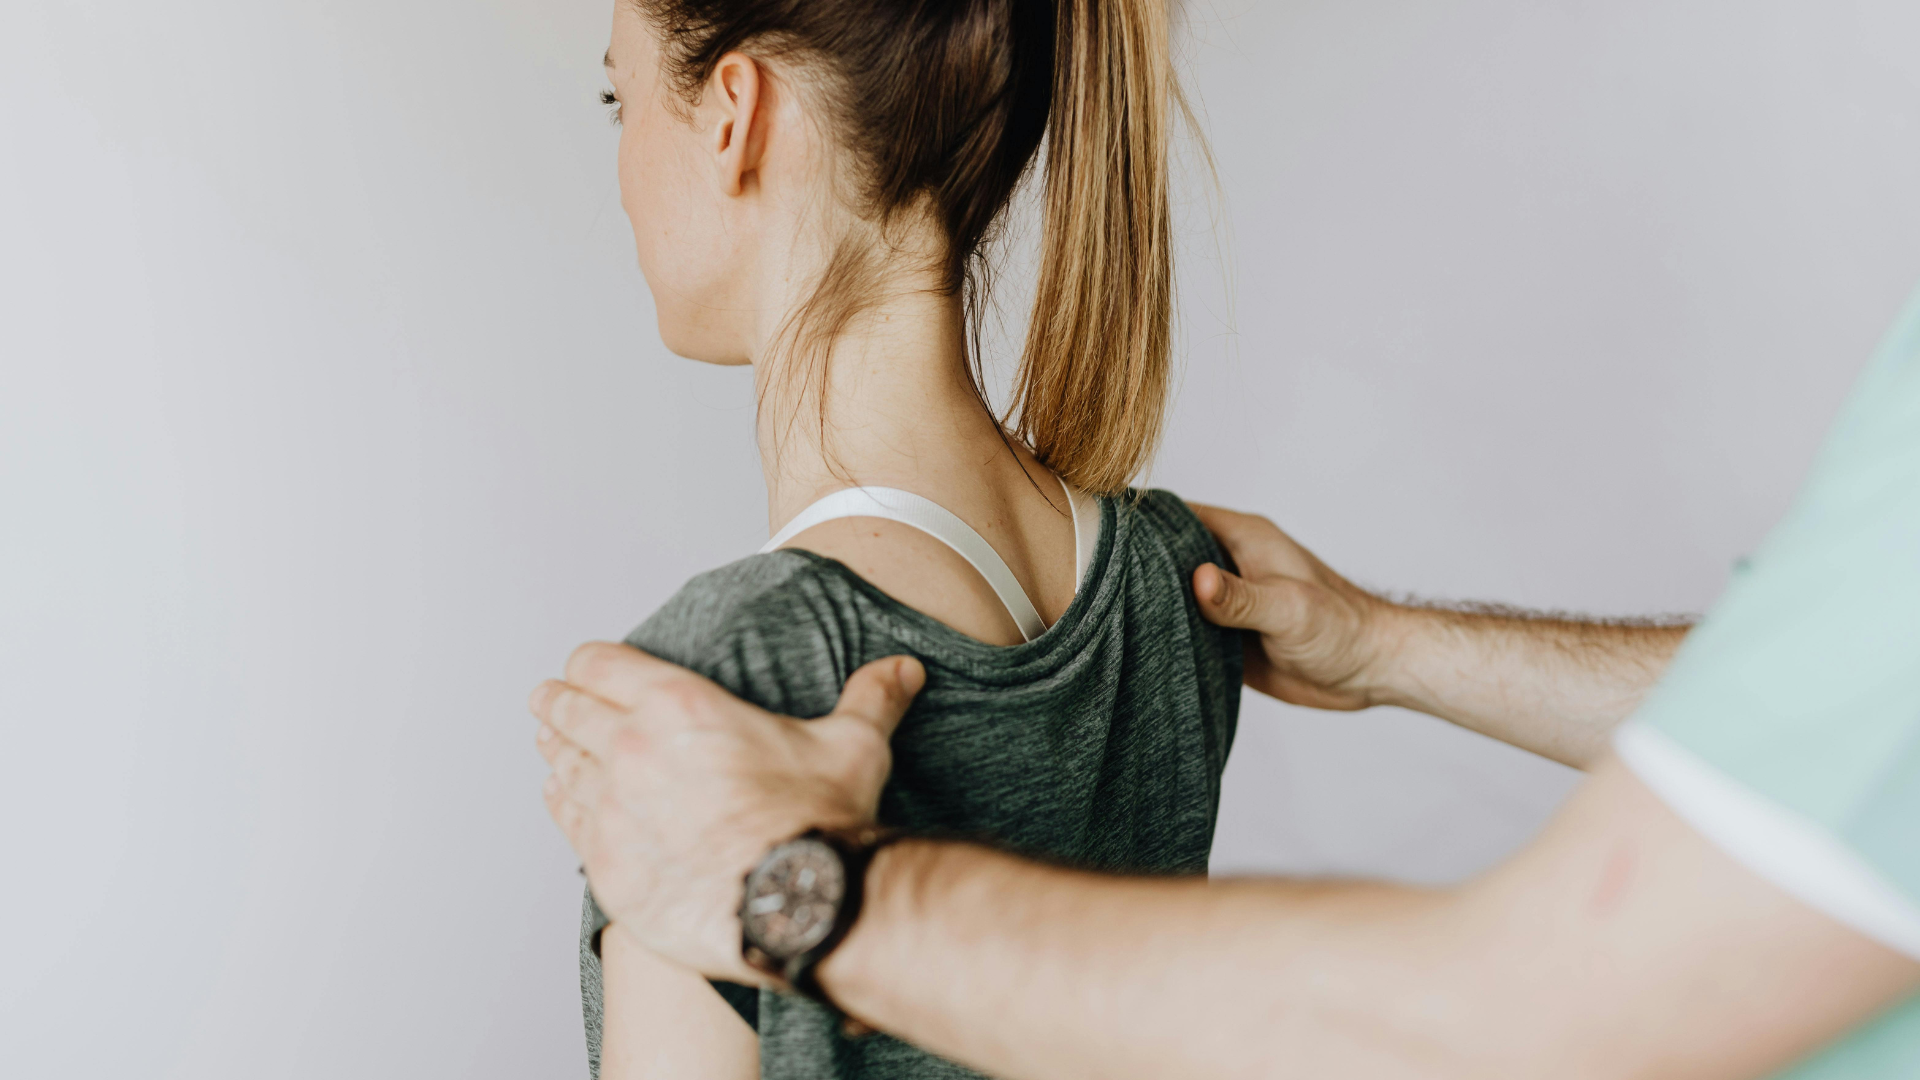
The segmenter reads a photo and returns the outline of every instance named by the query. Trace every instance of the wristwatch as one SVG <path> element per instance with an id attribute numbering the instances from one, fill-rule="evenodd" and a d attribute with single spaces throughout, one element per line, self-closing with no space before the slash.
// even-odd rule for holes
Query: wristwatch
<path id="1" fill-rule="evenodd" d="M 860 913 L 866 871 L 875 853 L 900 835 L 873 825 L 848 829 L 813 829 L 773 847 L 745 877 L 739 916 L 742 928 L 742 955 L 749 965 L 780 980 L 785 986 L 841 1013 L 814 978 L 814 969 L 842 942 Z"/>

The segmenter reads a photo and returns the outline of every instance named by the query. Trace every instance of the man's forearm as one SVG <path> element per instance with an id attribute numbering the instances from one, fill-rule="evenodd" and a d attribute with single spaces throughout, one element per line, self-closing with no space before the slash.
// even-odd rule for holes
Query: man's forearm
<path id="1" fill-rule="evenodd" d="M 1004 1080 L 1280 1080 L 1432 1078 L 1602 1080 L 1625 1077 L 1730 1080 L 1765 1076 L 1914 989 L 1920 967 L 1765 884 L 1697 835 L 1611 760 L 1578 791 L 1540 840 L 1512 862 L 1457 890 L 1423 890 L 1388 885 L 1116 878 L 1047 867 L 972 846 L 909 841 L 881 851 L 870 872 L 868 905 L 847 941 L 818 968 L 823 987 L 857 1018 Z"/>
<path id="2" fill-rule="evenodd" d="M 1632 713 L 1666 668 L 1689 628 L 1681 620 L 1589 620 L 1480 605 L 1449 607 L 1395 604 L 1385 613 L 1382 677 L 1373 695 L 1377 701 L 1422 711 L 1577 768 L 1585 768 L 1602 756 L 1612 729 Z"/>
<path id="3" fill-rule="evenodd" d="M 1315 988 L 1320 1004 L 1340 999 L 1328 979 L 1350 981 L 1358 1006 L 1378 970 L 1355 977 L 1357 957 L 1372 956 L 1376 968 L 1418 964 L 1443 943 L 1444 894 L 1365 884 L 1208 883 L 1203 879 L 1114 878 L 1044 866 L 974 846 L 909 842 L 883 851 L 871 870 L 869 903 L 855 932 L 819 970 L 823 986 L 850 1012 L 873 1025 L 1006 1080 L 1325 1076 L 1316 1062 L 1338 1067 L 1336 1075 L 1379 1077 L 1430 1075 L 1431 1053 L 1410 1054 L 1377 998 L 1367 1004 L 1384 1015 L 1360 1025 L 1329 1021 L 1320 1009 L 1286 1007 L 1275 987 Z M 1346 950 L 1353 928 L 1368 927 L 1359 952 Z M 1281 1059 L 1299 1067 L 1275 1071 Z"/>

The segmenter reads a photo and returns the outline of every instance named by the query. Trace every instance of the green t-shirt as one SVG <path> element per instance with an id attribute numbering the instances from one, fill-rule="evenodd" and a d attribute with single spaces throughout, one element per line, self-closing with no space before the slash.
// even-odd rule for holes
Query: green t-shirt
<path id="1" fill-rule="evenodd" d="M 1243 660 L 1241 634 L 1204 621 L 1188 584 L 1200 563 L 1230 564 L 1207 530 L 1179 498 L 1162 490 L 1101 501 L 1101 532 L 1072 604 L 1053 627 L 1026 644 L 1000 648 L 974 640 L 893 599 L 837 561 L 794 549 L 755 555 L 697 577 L 627 638 L 630 644 L 700 672 L 749 701 L 789 716 L 816 717 L 830 712 L 849 673 L 868 661 L 906 652 L 924 661 L 928 680 L 893 738 L 894 768 L 879 803 L 879 821 L 918 833 L 977 837 L 1035 857 L 1116 872 L 1203 874 L 1207 869 L 1225 761 L 1236 728 Z M 978 1080 L 980 1075 L 882 1033 L 849 1040 L 832 1014 L 808 1000 L 721 983 L 715 986 L 760 1036 L 761 1076 L 770 1080 Z M 590 945 L 602 917 L 589 896 L 584 906 L 580 960 L 590 1068 L 597 1077 L 603 1016 L 602 968 Z"/>
<path id="2" fill-rule="evenodd" d="M 1920 292 L 1916 294 L 1867 368 L 1793 509 L 1736 576 L 1705 622 L 1689 635 L 1667 675 L 1615 741 L 1623 761 L 1682 817 L 1737 860 L 1802 901 L 1897 951 L 1920 960 Z M 1795 1080 L 1912 1080 L 1920 1075 L 1920 999 L 1918 995 L 1786 1073 Z"/>

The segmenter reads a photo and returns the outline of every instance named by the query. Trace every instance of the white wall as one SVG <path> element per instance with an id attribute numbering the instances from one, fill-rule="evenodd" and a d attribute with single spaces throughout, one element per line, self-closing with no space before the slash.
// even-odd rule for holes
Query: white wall
<path id="1" fill-rule="evenodd" d="M 612 133 L 595 103 L 605 4 L 14 0 L 0 14 L 0 852 L 0 1072 L 10 1077 L 509 1077 L 571 1075 L 582 1067 L 572 950 L 579 879 L 541 809 L 524 694 L 582 637 L 618 635 L 697 571 L 752 549 L 764 524 L 743 376 L 674 360 L 658 344 L 611 178 Z M 1908 2 L 1218 2 L 1195 10 L 1194 73 L 1223 179 L 1235 298 L 1229 323 L 1221 263 L 1189 263 L 1185 389 L 1155 483 L 1272 514 L 1344 572 L 1376 587 L 1615 613 L 1701 609 L 1785 504 L 1842 394 L 1920 267 L 1920 76 L 1910 61 L 1920 10 Z M 1443 882 L 1490 864 L 1528 835 L 1573 781 L 1568 771 L 1405 713 L 1317 716 L 1249 699 L 1232 766 L 1216 861 L 1222 868 L 1357 872 Z"/>

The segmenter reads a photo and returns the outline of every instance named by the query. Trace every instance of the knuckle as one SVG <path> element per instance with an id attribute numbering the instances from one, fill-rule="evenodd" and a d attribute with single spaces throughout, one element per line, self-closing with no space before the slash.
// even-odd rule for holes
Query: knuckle
<path id="1" fill-rule="evenodd" d="M 606 642 L 595 641 L 578 646 L 570 656 L 565 669 L 567 681 L 580 686 L 591 686 L 605 681 L 617 663 L 618 653 L 622 647 Z"/>
<path id="2" fill-rule="evenodd" d="M 540 719 L 557 728 L 561 727 L 567 717 L 574 693 L 571 687 L 566 684 L 555 681 L 546 684 L 540 696 L 539 707 L 536 714 Z"/>
<path id="3" fill-rule="evenodd" d="M 1248 531 L 1262 533 L 1271 533 L 1279 531 L 1277 526 L 1270 518 L 1256 513 L 1234 512 L 1235 523 Z"/>
<path id="4" fill-rule="evenodd" d="M 1322 595 L 1306 583 L 1288 580 L 1276 583 L 1273 593 L 1274 617 L 1271 621 L 1277 624 L 1276 629 L 1313 626 L 1323 621 L 1320 602 Z"/>
<path id="5" fill-rule="evenodd" d="M 1219 516 L 1229 532 L 1238 534 L 1270 524 L 1265 518 L 1259 515 L 1235 510 L 1221 510 Z"/>
<path id="6" fill-rule="evenodd" d="M 677 677 L 664 681 L 657 689 L 667 715 L 679 718 L 692 725 L 708 726 L 716 719 L 717 711 L 714 707 L 710 684 L 691 677 Z"/>
<path id="7" fill-rule="evenodd" d="M 564 732 L 572 730 L 577 727 L 582 701 L 581 695 L 574 691 L 563 689 L 555 694 L 549 705 L 545 718 L 556 730 Z"/>
<path id="8" fill-rule="evenodd" d="M 834 725 L 824 733 L 830 741 L 830 752 L 838 767 L 837 771 L 846 778 L 865 779 L 877 774 L 884 776 L 891 768 L 891 747 L 887 738 L 871 725 L 857 722 Z M 810 725 L 810 727 L 825 727 L 825 725 Z"/>
<path id="9" fill-rule="evenodd" d="M 612 735 L 609 745 L 610 753 L 616 765 L 632 763 L 646 758 L 652 749 L 652 741 L 642 729 L 630 725 L 623 727 Z"/>
<path id="10" fill-rule="evenodd" d="M 857 723 L 846 725 L 847 734 L 844 736 L 850 744 L 849 749 L 852 754 L 867 757 L 884 757 L 890 753 L 890 741 L 880 730 L 866 723 Z"/>
<path id="11" fill-rule="evenodd" d="M 1222 585 L 1217 600 L 1217 604 L 1226 617 L 1237 620 L 1243 620 L 1252 615 L 1254 604 L 1248 586 L 1243 582 L 1229 575 L 1223 575 Z"/>

